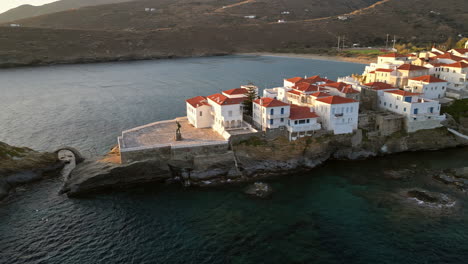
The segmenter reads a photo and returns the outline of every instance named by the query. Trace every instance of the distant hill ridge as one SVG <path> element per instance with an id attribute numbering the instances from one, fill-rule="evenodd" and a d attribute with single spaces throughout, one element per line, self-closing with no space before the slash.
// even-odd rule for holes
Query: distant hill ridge
<path id="1" fill-rule="evenodd" d="M 0 14 L 0 23 L 3 23 L 26 18 L 59 12 L 71 9 L 84 7 L 87 6 L 94 6 L 106 4 L 120 3 L 122 2 L 133 1 L 131 0 L 63 0 L 54 2 L 40 6 L 24 5 L 11 9 L 5 12 Z"/>

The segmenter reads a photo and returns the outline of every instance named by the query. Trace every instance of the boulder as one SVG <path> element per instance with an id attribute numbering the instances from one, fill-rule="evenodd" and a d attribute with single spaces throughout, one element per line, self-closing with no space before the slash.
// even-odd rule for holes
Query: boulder
<path id="1" fill-rule="evenodd" d="M 135 162 L 127 164 L 119 164 L 96 161 L 85 161 L 79 165 L 73 170 L 62 188 L 61 193 L 65 193 L 71 197 L 112 189 L 124 188 L 132 186 L 141 185 L 152 182 L 158 182 L 166 180 L 172 177 L 168 164 L 157 160 L 148 160 Z"/>

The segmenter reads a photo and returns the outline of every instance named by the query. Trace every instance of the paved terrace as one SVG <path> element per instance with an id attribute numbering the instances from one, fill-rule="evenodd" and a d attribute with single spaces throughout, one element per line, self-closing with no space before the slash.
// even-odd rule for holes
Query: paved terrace
<path id="1" fill-rule="evenodd" d="M 133 150 L 155 148 L 167 146 L 176 147 L 185 147 L 205 145 L 224 144 L 228 143 L 222 136 L 215 132 L 211 128 L 201 129 L 197 129 L 190 125 L 186 117 L 181 117 L 174 120 L 161 121 L 128 130 L 122 132 L 122 137 L 119 138 L 121 150 Z M 174 141 L 175 133 L 177 129 L 176 120 L 181 124 L 182 141 Z"/>

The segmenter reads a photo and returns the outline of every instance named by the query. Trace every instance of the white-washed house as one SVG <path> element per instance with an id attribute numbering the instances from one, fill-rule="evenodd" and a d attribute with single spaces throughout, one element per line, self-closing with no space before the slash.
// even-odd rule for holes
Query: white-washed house
<path id="1" fill-rule="evenodd" d="M 320 117 L 323 129 L 334 131 L 334 134 L 344 134 L 351 133 L 358 128 L 359 102 L 353 99 L 337 96 L 329 96 L 327 97 L 318 98 L 315 102 L 315 111 Z"/>

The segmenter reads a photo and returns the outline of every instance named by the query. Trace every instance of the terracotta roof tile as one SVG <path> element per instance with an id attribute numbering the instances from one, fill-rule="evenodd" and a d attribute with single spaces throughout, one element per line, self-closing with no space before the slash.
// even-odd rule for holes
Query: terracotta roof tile
<path id="1" fill-rule="evenodd" d="M 358 101 L 352 99 L 339 96 L 330 96 L 328 97 L 320 98 L 316 100 L 327 104 L 340 104 L 353 103 L 357 103 Z"/>
<path id="2" fill-rule="evenodd" d="M 253 102 L 260 105 L 263 107 L 276 107 L 285 106 L 289 106 L 289 104 L 283 102 L 276 99 L 265 97 L 258 99 Z"/>
<path id="3" fill-rule="evenodd" d="M 208 96 L 208 99 L 219 105 L 227 105 L 240 104 L 247 99 L 245 98 L 247 97 L 237 98 L 228 98 L 227 96 L 217 93 L 219 94 L 215 94 Z"/>
<path id="4" fill-rule="evenodd" d="M 311 112 L 310 108 L 308 107 L 303 106 L 291 105 L 289 119 L 293 120 L 306 119 L 312 118 L 316 118 L 320 117 L 314 112 Z"/>
<path id="5" fill-rule="evenodd" d="M 420 76 L 415 78 L 411 78 L 410 80 L 421 81 L 427 83 L 433 83 L 442 82 L 446 82 L 446 81 L 435 77 L 430 75 L 423 75 L 425 76 Z"/>
<path id="6" fill-rule="evenodd" d="M 196 96 L 198 97 L 191 98 L 186 100 L 186 102 L 190 104 L 192 106 L 196 108 L 197 108 L 204 105 L 209 105 L 205 97 L 201 96 Z"/>

